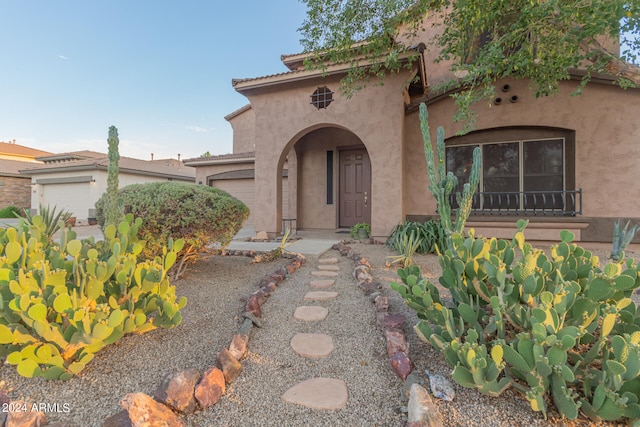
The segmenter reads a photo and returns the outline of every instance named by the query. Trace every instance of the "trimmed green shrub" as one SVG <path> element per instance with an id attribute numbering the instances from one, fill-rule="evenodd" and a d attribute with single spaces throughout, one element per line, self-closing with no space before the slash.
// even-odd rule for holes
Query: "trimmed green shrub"
<path id="1" fill-rule="evenodd" d="M 0 209 L 0 218 L 12 218 L 21 217 L 23 213 L 23 210 L 17 207 L 13 206 L 9 206 L 4 208 Z"/>
<path id="2" fill-rule="evenodd" d="M 148 242 L 142 254 L 148 258 L 159 256 L 170 237 L 184 239 L 185 245 L 179 255 L 182 259 L 180 264 L 197 259 L 199 253 L 212 243 L 218 243 L 225 247 L 240 229 L 249 215 L 249 210 L 243 203 L 222 190 L 207 186 L 173 182 L 159 182 L 155 183 L 137 184 L 127 186 L 119 190 L 118 197 L 122 200 L 125 213 L 130 213 L 143 220 L 139 238 Z M 106 198 L 106 193 L 96 202 L 96 216 L 99 224 L 103 227 Z"/>
<path id="3" fill-rule="evenodd" d="M 452 234 L 453 252 L 449 249 L 438 257 L 443 271 L 439 283 L 450 291 L 452 303 L 444 306 L 437 287 L 424 278 L 416 266 L 397 271 L 403 282 L 391 284 L 421 319 L 414 329 L 420 338 L 442 352 L 453 371 L 453 379 L 461 385 L 495 397 L 511 386 L 523 393 L 533 410 L 548 414 L 547 405 L 552 402 L 562 417 L 576 419 L 580 411 L 592 420 L 616 420 L 627 417 L 634 426 L 640 421 L 640 318 L 636 305 L 629 297 L 640 284 L 640 266 L 631 259 L 625 259 L 602 266 L 597 256 L 573 243 L 573 234 L 565 230 L 560 233 L 561 242 L 551 248 L 549 255 L 525 242 L 523 230 L 528 222 L 519 220 L 517 233 L 511 241 L 475 237 L 472 230 L 466 237 L 458 233 Z"/>
<path id="4" fill-rule="evenodd" d="M 25 222 L 18 228 L 0 229 L 0 356 L 6 356 L 7 363 L 16 365 L 18 374 L 27 377 L 43 377 L 47 379 L 68 379 L 82 370 L 98 351 L 129 333 L 142 333 L 159 327 L 170 328 L 181 323 L 180 309 L 186 305 L 186 297 L 176 301 L 175 286 L 170 285 L 167 274 L 184 242 L 170 240 L 163 256 L 150 261 L 138 262 L 137 257 L 145 245 L 136 238 L 141 221 L 130 215 L 117 228 L 112 224 L 104 230 L 105 240 L 96 242 L 92 239 L 77 240 L 75 232 L 70 229 L 62 229 L 59 243 L 49 240 L 42 217 L 35 215 L 29 225 Z"/>

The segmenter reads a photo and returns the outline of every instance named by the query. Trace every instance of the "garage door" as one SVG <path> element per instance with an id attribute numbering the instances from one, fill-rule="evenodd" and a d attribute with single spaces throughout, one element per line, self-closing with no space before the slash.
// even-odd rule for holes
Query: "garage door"
<path id="1" fill-rule="evenodd" d="M 41 201 L 44 205 L 57 206 L 58 210 L 64 209 L 70 211 L 72 215 L 80 219 L 86 219 L 88 216 L 88 209 L 94 206 L 89 206 L 90 202 L 90 182 L 82 182 L 80 183 L 72 183 L 46 184 L 41 186 Z"/>
<path id="2" fill-rule="evenodd" d="M 241 201 L 248 206 L 251 212 L 249 218 L 245 224 L 248 225 L 254 225 L 254 179 L 225 179 L 221 180 L 211 180 L 211 186 L 224 190 Z M 282 208 L 282 218 L 288 218 L 288 187 L 287 178 L 285 177 L 282 181 L 283 185 L 282 194 L 283 207 Z"/>

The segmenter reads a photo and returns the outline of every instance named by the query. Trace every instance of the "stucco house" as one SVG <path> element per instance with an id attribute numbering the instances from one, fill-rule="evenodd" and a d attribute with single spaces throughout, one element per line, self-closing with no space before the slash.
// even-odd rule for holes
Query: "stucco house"
<path id="1" fill-rule="evenodd" d="M 52 154 L 51 153 L 17 144 L 16 145 L 15 140 L 8 142 L 0 141 L 0 208 L 11 206 L 26 209 L 30 208 L 31 204 L 31 178 L 20 173 L 20 170 L 28 167 L 30 163 L 39 163 L 36 157 Z"/>
<path id="2" fill-rule="evenodd" d="M 36 212 L 40 204 L 54 206 L 71 212 L 77 219 L 77 223 L 86 223 L 88 218 L 95 217 L 95 203 L 107 189 L 107 181 L 109 160 L 107 154 L 86 150 L 80 151 L 42 156 L 35 158 L 43 163 L 41 164 L 23 168 L 20 172 L 31 177 L 31 190 L 30 207 Z M 193 183 L 195 179 L 195 170 L 176 159 L 143 160 L 120 156 L 119 165 L 119 188 L 132 184 L 163 181 L 177 181 Z"/>
<path id="3" fill-rule="evenodd" d="M 250 104 L 226 117 L 234 129 L 234 154 L 184 161 L 196 169 L 196 183 L 227 187 L 232 194 L 241 189 L 245 197 L 250 197 L 255 230 L 276 234 L 283 229 L 283 218 L 295 218 L 299 229 L 337 229 L 363 222 L 371 223 L 373 236 L 383 239 L 403 219 L 425 219 L 436 214 L 436 202 L 428 191 L 428 180 L 418 115 L 419 103 L 427 103 L 433 143 L 437 126 L 444 126 L 446 138 L 446 167 L 465 181 L 473 148 L 480 145 L 483 155 L 482 178 L 474 212 L 467 223 L 483 235 L 511 238 L 517 217 L 529 218 L 528 239 L 557 240 L 560 228 L 572 230 L 580 241 L 611 241 L 612 225 L 617 218 L 640 220 L 639 175 L 640 167 L 640 90 L 618 88 L 608 77 L 596 78 L 583 91 L 582 96 L 569 96 L 579 84 L 580 71 L 574 73 L 575 79 L 561 82 L 560 95 L 535 99 L 524 80 L 506 80 L 498 82 L 493 104 L 481 103 L 475 106 L 478 118 L 473 131 L 463 136 L 455 136 L 462 126 L 452 122 L 456 107 L 447 93 L 435 93 L 431 88 L 451 76 L 447 62 L 434 63 L 436 53 L 418 45 L 421 58 L 411 69 L 386 78 L 383 85 L 370 85 L 348 100 L 338 90 L 346 65 L 330 65 L 325 72 L 304 69 L 305 54 L 281 56 L 287 69 L 280 74 L 233 80 L 233 89 L 246 96 Z M 428 26 L 422 37 L 428 40 L 436 30 Z"/>

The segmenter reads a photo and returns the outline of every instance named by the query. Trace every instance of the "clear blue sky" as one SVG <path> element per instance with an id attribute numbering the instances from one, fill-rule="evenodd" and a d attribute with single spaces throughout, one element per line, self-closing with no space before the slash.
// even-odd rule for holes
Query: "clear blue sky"
<path id="1" fill-rule="evenodd" d="M 153 151 L 155 158 L 177 157 L 178 152 L 183 158 L 196 157 L 203 153 L 221 154 L 232 152 L 232 128 L 223 117 L 248 103 L 247 99 L 234 91 L 231 85 L 232 78 L 256 77 L 286 71 L 279 55 L 301 52 L 298 29 L 305 18 L 305 6 L 296 0 L 248 1 L 201 0 L 0 0 L 2 27 L 0 39 L 0 142 L 16 139 L 16 143 L 56 153 L 88 149 L 106 152 L 108 127 L 114 124 L 119 130 L 121 155 L 148 159 Z"/>

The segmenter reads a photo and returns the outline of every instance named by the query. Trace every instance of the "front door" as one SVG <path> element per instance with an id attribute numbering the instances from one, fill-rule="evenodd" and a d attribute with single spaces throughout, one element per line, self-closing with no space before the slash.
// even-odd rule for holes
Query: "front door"
<path id="1" fill-rule="evenodd" d="M 358 223 L 371 223 L 371 168 L 369 158 L 366 149 L 340 150 L 339 161 L 339 227 L 350 227 Z"/>

